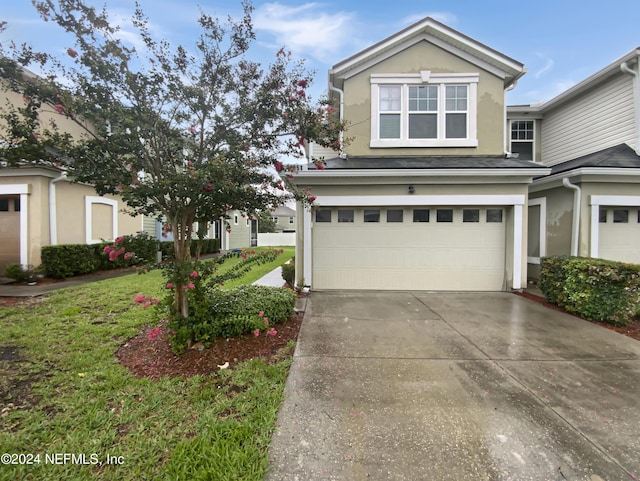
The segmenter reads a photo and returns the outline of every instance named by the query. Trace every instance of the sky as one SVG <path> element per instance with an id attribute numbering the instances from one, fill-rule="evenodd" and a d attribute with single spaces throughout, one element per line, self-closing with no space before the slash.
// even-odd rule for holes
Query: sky
<path id="1" fill-rule="evenodd" d="M 640 45 L 640 0 L 609 0 L 605 2 L 566 0 L 496 1 L 490 0 L 404 1 L 352 0 L 307 2 L 294 0 L 268 1 L 253 0 L 256 41 L 251 50 L 251 58 L 268 64 L 281 47 L 288 48 L 297 59 L 304 59 L 308 68 L 316 72 L 315 82 L 310 92 L 316 99 L 327 90 L 327 71 L 336 63 L 428 16 L 524 64 L 528 72 L 508 95 L 508 104 L 529 104 L 548 100 L 591 75 Z M 236 18 L 241 14 L 240 0 L 138 0 L 150 20 L 152 31 L 159 37 L 166 38 L 173 44 L 193 45 L 198 32 L 196 20 L 201 10 L 224 19 L 228 14 Z M 61 55 L 73 44 L 57 25 L 42 21 L 29 0 L 4 0 L 0 14 L 0 21 L 8 22 L 7 29 L 0 37 L 2 44 L 10 40 L 30 43 L 35 49 Z M 129 21 L 135 2 L 131 0 L 85 0 L 90 4 L 98 6 L 106 5 L 111 17 L 122 27 L 122 38 L 135 45 L 137 40 Z"/>

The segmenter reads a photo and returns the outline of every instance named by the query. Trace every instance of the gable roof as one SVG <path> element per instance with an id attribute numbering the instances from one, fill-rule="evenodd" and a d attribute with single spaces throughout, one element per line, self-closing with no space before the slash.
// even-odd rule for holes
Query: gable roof
<path id="1" fill-rule="evenodd" d="M 421 41 L 427 41 L 484 69 L 493 73 L 504 80 L 505 87 L 510 85 L 527 72 L 523 64 L 463 34 L 429 17 L 425 18 L 348 58 L 334 65 L 330 73 L 330 81 L 336 86 L 341 86 L 342 81 L 376 64 Z"/>
<path id="2" fill-rule="evenodd" d="M 272 216 L 294 216 L 296 215 L 296 211 L 288 207 L 283 205 L 270 212 Z"/>
<path id="3" fill-rule="evenodd" d="M 561 93 L 548 101 L 529 105 L 516 105 L 508 106 L 508 112 L 512 114 L 519 113 L 535 112 L 543 113 L 559 106 L 565 103 L 600 84 L 614 76 L 622 74 L 621 65 L 624 63 L 631 67 L 637 64 L 640 54 L 640 46 L 632 50 L 592 75 Z"/>
<path id="4" fill-rule="evenodd" d="M 640 168 L 640 158 L 631 147 L 624 143 L 616 146 L 612 147 L 571 160 L 552 166 L 551 175 L 576 169 L 586 167 L 617 168 Z"/>

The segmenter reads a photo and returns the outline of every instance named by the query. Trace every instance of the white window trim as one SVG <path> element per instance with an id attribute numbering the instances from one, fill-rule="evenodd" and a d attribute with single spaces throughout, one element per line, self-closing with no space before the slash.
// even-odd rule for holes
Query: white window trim
<path id="1" fill-rule="evenodd" d="M 627 196 L 605 195 L 590 195 L 591 213 L 590 244 L 590 256 L 593 258 L 599 258 L 599 211 L 601 206 L 619 206 L 640 207 L 640 196 Z"/>
<path id="2" fill-rule="evenodd" d="M 20 264 L 25 268 L 29 265 L 28 246 L 29 235 L 28 234 L 28 199 L 30 188 L 30 184 L 9 184 L 5 185 L 0 185 L 0 195 L 20 195 L 20 212 L 19 216 L 20 242 L 19 248 L 20 254 Z"/>
<path id="3" fill-rule="evenodd" d="M 118 208 L 117 210 L 118 201 L 97 196 L 85 196 L 85 238 L 86 244 L 93 244 L 102 242 L 102 239 L 92 239 L 92 204 L 102 204 L 112 206 L 112 230 L 114 240 L 118 235 Z"/>
<path id="4" fill-rule="evenodd" d="M 372 74 L 370 78 L 371 88 L 371 132 L 370 147 L 375 148 L 398 147 L 477 147 L 477 87 L 479 79 L 479 73 L 433 73 L 429 71 L 421 71 L 420 73 L 408 74 Z M 445 108 L 445 100 L 444 89 L 440 88 L 438 115 L 438 139 L 408 139 L 408 85 L 438 85 L 443 86 L 449 84 L 464 85 L 468 86 L 467 138 L 448 139 L 444 138 Z M 400 85 L 402 89 L 401 110 L 401 139 L 379 139 L 379 85 Z"/>
<path id="5" fill-rule="evenodd" d="M 532 161 L 536 162 L 535 161 L 536 157 L 536 120 L 529 118 L 510 118 L 509 121 L 508 131 L 509 141 L 509 150 L 512 151 L 512 146 L 513 142 L 530 143 L 532 144 Z M 519 139 L 512 139 L 512 126 L 513 122 L 517 122 L 520 121 L 528 121 L 533 122 L 533 140 Z"/>
<path id="6" fill-rule="evenodd" d="M 546 197 L 541 197 L 543 198 L 531 199 L 529 200 L 528 205 L 529 207 L 534 206 L 540 206 L 540 211 L 539 234 L 540 237 L 539 242 L 539 257 L 527 257 L 527 262 L 531 264 L 541 264 L 541 258 L 546 256 Z"/>

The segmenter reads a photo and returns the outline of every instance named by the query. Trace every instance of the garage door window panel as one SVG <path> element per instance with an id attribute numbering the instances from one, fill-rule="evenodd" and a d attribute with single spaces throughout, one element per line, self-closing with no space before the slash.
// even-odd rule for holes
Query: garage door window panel
<path id="1" fill-rule="evenodd" d="M 352 209 L 339 209 L 338 212 L 338 223 L 353 223 L 354 221 L 354 210 Z"/>
<path id="2" fill-rule="evenodd" d="M 0 212 L 8 212 L 9 210 L 9 199 L 0 199 Z"/>
<path id="3" fill-rule="evenodd" d="M 364 222 L 367 223 L 376 223 L 380 222 L 380 210 L 378 209 L 365 209 L 364 212 Z"/>
<path id="4" fill-rule="evenodd" d="M 437 209 L 437 222 L 444 222 L 449 223 L 453 222 L 453 210 L 451 209 Z"/>
<path id="5" fill-rule="evenodd" d="M 329 209 L 320 209 L 316 210 L 316 222 L 323 223 L 328 223 L 332 222 L 332 211 Z"/>
<path id="6" fill-rule="evenodd" d="M 606 223 L 607 221 L 607 209 L 600 207 L 599 210 L 599 223 Z"/>
<path id="7" fill-rule="evenodd" d="M 414 209 L 413 212 L 413 222 L 429 222 L 429 209 Z"/>
<path id="8" fill-rule="evenodd" d="M 502 223 L 503 215 L 503 210 L 501 209 L 487 209 L 486 219 L 487 223 Z"/>
<path id="9" fill-rule="evenodd" d="M 614 209 L 613 214 L 613 222 L 616 223 L 628 223 L 629 215 L 629 211 L 626 209 Z"/>
<path id="10" fill-rule="evenodd" d="M 387 223 L 402 223 L 403 221 L 403 210 L 401 209 L 388 209 L 386 215 L 387 213 Z"/>
<path id="11" fill-rule="evenodd" d="M 479 223 L 480 219 L 480 210 L 478 209 L 463 209 L 463 222 L 468 223 Z"/>

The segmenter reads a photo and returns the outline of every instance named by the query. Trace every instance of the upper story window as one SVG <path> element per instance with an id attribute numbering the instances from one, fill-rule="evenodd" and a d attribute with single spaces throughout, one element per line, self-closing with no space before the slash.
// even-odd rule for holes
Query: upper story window
<path id="1" fill-rule="evenodd" d="M 474 147 L 478 145 L 476 116 L 477 112 L 477 92 L 478 74 L 440 74 L 424 71 L 416 74 L 372 74 L 371 79 L 372 118 L 371 137 L 371 147 Z"/>
<path id="2" fill-rule="evenodd" d="M 526 160 L 534 160 L 534 120 L 529 120 L 525 121 L 521 120 L 511 120 L 511 152 L 519 154 L 519 159 Z"/>

